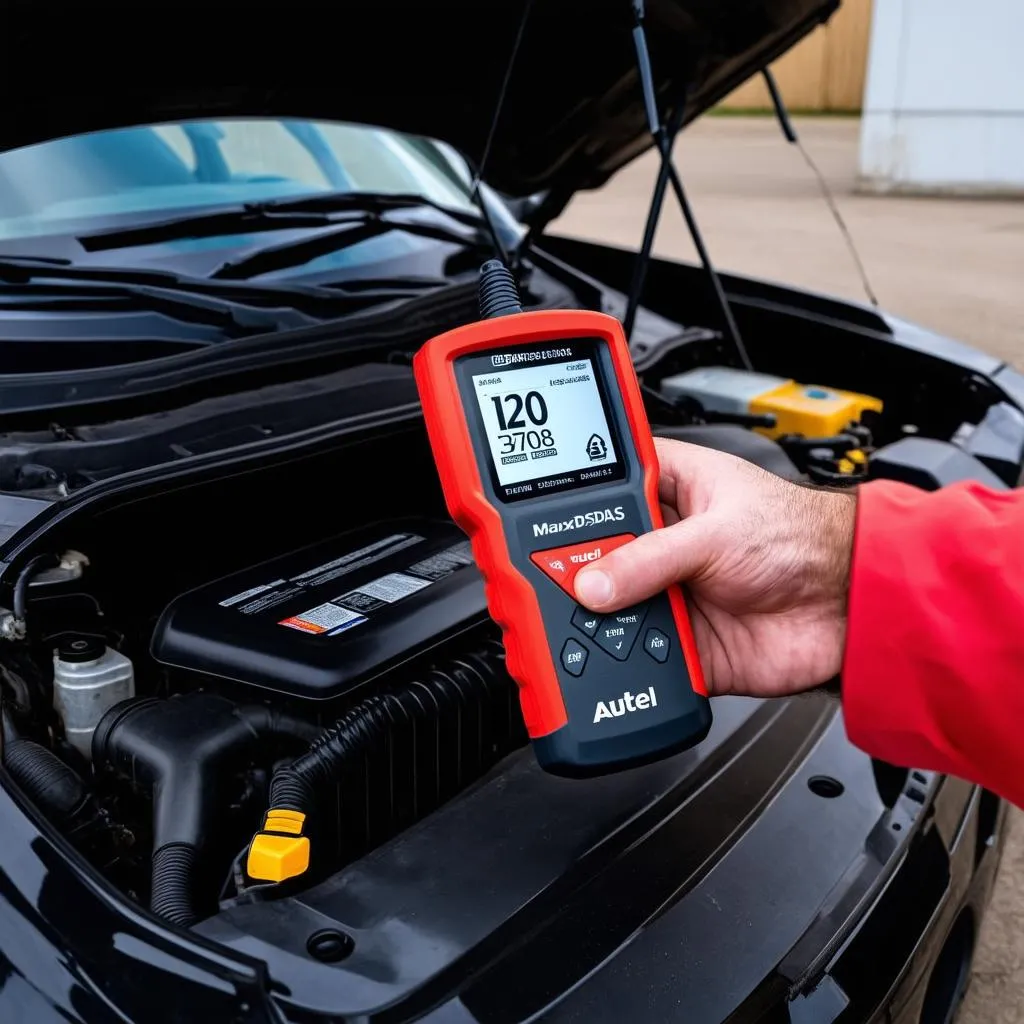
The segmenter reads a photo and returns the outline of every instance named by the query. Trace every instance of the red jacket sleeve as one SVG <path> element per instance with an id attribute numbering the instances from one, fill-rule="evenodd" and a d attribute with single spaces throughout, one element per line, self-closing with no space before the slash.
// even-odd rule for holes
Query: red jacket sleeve
<path id="1" fill-rule="evenodd" d="M 885 480 L 862 486 L 858 503 L 846 646 L 842 678 L 844 712 L 849 739 L 867 753 L 902 766 L 936 770 L 982 784 L 1019 806 L 1024 806 L 1024 490 L 996 492 L 975 484 L 960 484 L 929 493 Z"/>

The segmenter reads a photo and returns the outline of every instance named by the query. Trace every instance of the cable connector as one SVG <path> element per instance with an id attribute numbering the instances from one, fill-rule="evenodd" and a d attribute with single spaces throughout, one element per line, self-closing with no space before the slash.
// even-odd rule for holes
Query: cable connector
<path id="1" fill-rule="evenodd" d="M 500 260 L 492 259 L 484 263 L 481 268 L 478 289 L 480 318 L 487 319 L 524 312 L 523 310 L 515 281 L 510 271 Z"/>

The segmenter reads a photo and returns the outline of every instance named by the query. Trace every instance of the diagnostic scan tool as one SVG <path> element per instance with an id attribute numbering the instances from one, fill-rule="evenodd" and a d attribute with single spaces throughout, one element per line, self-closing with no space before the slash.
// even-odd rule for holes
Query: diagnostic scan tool
<path id="1" fill-rule="evenodd" d="M 624 333 L 617 319 L 598 312 L 565 310 L 522 312 L 511 273 L 497 260 L 486 263 L 481 271 L 481 320 L 433 338 L 415 355 L 414 369 L 431 445 L 450 514 L 470 538 L 475 559 L 483 575 L 490 614 L 503 631 L 508 670 L 518 685 L 524 719 L 540 765 L 554 774 L 578 777 L 596 775 L 656 760 L 698 743 L 713 721 L 683 596 L 677 587 L 615 613 L 597 614 L 576 603 L 573 586 L 578 570 L 643 533 L 661 527 L 656 454 Z"/>

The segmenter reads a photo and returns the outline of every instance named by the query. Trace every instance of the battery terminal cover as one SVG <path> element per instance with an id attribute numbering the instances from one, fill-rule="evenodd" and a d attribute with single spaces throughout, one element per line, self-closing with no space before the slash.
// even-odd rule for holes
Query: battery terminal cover
<path id="1" fill-rule="evenodd" d="M 746 416 L 769 415 L 775 419 L 774 427 L 754 427 L 757 432 L 773 439 L 788 434 L 808 437 L 828 437 L 841 433 L 849 424 L 859 422 L 865 412 L 882 413 L 884 403 L 871 396 L 824 386 L 803 384 L 790 379 L 728 367 L 700 367 L 663 379 L 661 389 L 669 398 L 694 400 L 708 412 Z"/>
<path id="2" fill-rule="evenodd" d="M 882 412 L 883 404 L 879 399 L 853 392 L 804 385 L 791 380 L 777 388 L 756 397 L 750 402 L 750 413 L 755 414 L 770 414 L 775 416 L 776 424 L 775 428 L 754 428 L 770 437 L 776 437 L 788 434 L 800 434 L 806 436 L 833 436 L 842 432 L 849 424 L 859 422 L 865 411 Z"/>

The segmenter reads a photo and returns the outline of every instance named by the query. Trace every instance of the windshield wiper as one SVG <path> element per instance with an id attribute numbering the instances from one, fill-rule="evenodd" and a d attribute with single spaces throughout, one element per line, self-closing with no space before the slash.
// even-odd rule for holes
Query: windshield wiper
<path id="1" fill-rule="evenodd" d="M 11 311 L 43 311 L 47 310 L 106 313 L 142 309 L 162 314 L 182 322 L 198 323 L 218 328 L 228 337 L 238 337 L 310 326 L 320 322 L 292 308 L 260 308 L 221 298 L 193 294 L 142 284 L 93 281 L 68 281 L 52 280 L 44 284 L 9 283 L 0 279 L 0 314 Z"/>
<path id="2" fill-rule="evenodd" d="M 234 260 L 225 261 L 211 273 L 210 278 L 216 280 L 241 280 L 307 263 L 315 259 L 347 248 L 391 231 L 397 231 L 469 247 L 482 242 L 479 235 L 421 222 L 394 221 L 378 216 L 370 216 L 360 222 L 339 227 L 332 227 L 304 237 L 257 248 Z"/>
<path id="3" fill-rule="evenodd" d="M 231 304 L 273 310 L 296 309 L 319 319 L 329 319 L 383 302 L 413 297 L 429 290 L 444 287 L 451 283 L 442 278 L 415 276 L 374 276 L 325 285 L 262 283 L 209 279 L 166 270 L 74 264 L 71 260 L 44 256 L 0 254 L 0 285 L 23 285 L 39 281 L 101 283 L 148 286 L 167 291 L 222 298 Z"/>
<path id="4" fill-rule="evenodd" d="M 432 209 L 450 219 L 479 230 L 484 223 L 477 214 L 456 210 L 421 195 L 362 192 L 329 192 L 296 198 L 292 197 L 221 207 L 206 213 L 192 213 L 126 228 L 115 228 L 78 236 L 77 240 L 87 251 L 94 252 L 196 238 L 266 231 L 327 227 L 344 222 L 346 215 L 357 214 L 353 222 L 358 223 L 369 214 L 379 216 L 392 211 Z"/>

